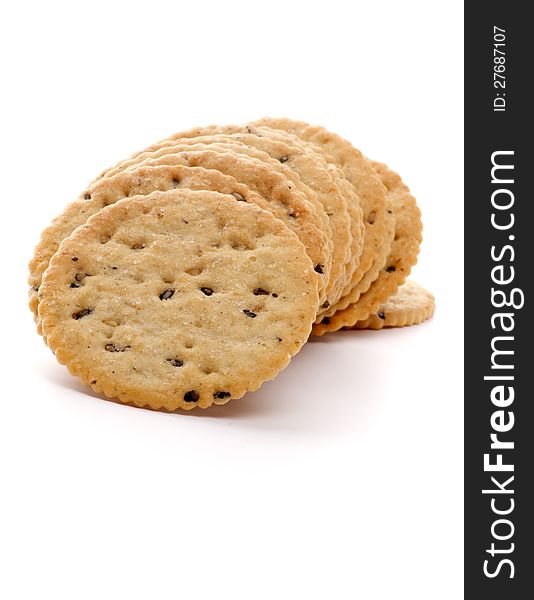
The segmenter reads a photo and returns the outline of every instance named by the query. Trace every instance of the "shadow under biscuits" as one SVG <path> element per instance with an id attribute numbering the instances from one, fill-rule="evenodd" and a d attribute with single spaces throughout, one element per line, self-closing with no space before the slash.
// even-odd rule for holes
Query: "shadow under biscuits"
<path id="1" fill-rule="evenodd" d="M 311 339 L 285 369 L 274 380 L 267 382 L 256 392 L 250 392 L 242 398 L 230 401 L 224 405 L 215 405 L 206 409 L 168 411 L 148 409 L 153 414 L 175 417 L 199 418 L 203 421 L 229 425 L 233 420 L 238 428 L 259 433 L 273 433 L 281 435 L 328 438 L 355 434 L 369 420 L 369 414 L 380 395 L 381 379 L 376 371 L 380 369 L 380 347 L 370 348 L 364 338 L 369 339 L 378 332 L 361 331 L 357 332 L 343 331 Z M 63 388 L 88 397 L 139 410 L 135 405 L 126 404 L 96 393 L 88 386 L 84 386 L 76 377 L 71 376 L 65 368 L 58 365 L 51 368 L 43 369 L 43 375 L 51 382 Z"/>
<path id="2" fill-rule="evenodd" d="M 190 411 L 179 409 L 173 411 L 169 411 L 164 409 L 157 410 L 150 407 L 139 407 L 132 403 L 126 403 L 114 398 L 109 398 L 105 395 L 96 393 L 90 386 L 86 386 L 80 382 L 78 378 L 71 375 L 64 367 L 57 365 L 57 368 L 52 369 L 48 368 L 43 370 L 43 375 L 51 382 L 63 388 L 91 398 L 105 401 L 114 404 L 138 410 L 147 410 L 155 414 L 170 415 L 181 415 L 191 417 L 238 418 L 264 411 L 268 406 L 261 402 L 251 401 L 252 394 L 248 394 L 244 397 L 240 399 L 231 401 L 224 405 L 214 405 L 206 409 L 195 408 Z"/>

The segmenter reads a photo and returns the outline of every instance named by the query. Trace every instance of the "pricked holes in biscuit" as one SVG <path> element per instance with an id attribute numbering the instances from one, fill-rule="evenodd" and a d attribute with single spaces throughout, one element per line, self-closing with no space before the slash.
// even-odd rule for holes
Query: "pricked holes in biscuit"
<path id="1" fill-rule="evenodd" d="M 180 187 L 181 181 L 178 177 L 174 176 L 172 179 L 172 183 L 174 188 L 176 188 Z"/>
<path id="2" fill-rule="evenodd" d="M 230 247 L 235 250 L 242 251 L 248 251 L 257 249 L 252 243 L 247 240 L 241 239 L 235 237 L 230 240 Z"/>
<path id="3" fill-rule="evenodd" d="M 253 294 L 256 296 L 267 296 L 271 295 L 274 298 L 278 298 L 278 294 L 273 292 L 273 293 L 270 292 L 261 287 L 258 287 L 253 290 Z"/>
<path id="4" fill-rule="evenodd" d="M 109 327 L 117 327 L 121 324 L 120 321 L 113 319 L 106 319 L 102 320 L 102 322 L 103 324 L 108 326 Z"/>
<path id="5" fill-rule="evenodd" d="M 181 367 L 184 365 L 184 361 L 182 359 L 178 358 L 167 358 L 166 361 L 168 363 L 173 367 Z"/>
<path id="6" fill-rule="evenodd" d="M 194 346 L 194 344 L 192 340 L 186 340 L 184 344 L 184 347 L 187 349 L 192 349 Z"/>
<path id="7" fill-rule="evenodd" d="M 203 271 L 203 267 L 201 266 L 196 266 L 185 270 L 186 273 L 192 276 L 196 276 L 200 275 Z"/>
<path id="8" fill-rule="evenodd" d="M 145 248 L 146 246 L 147 245 L 143 242 L 135 242 L 135 243 L 131 245 L 131 249 L 134 250 L 141 250 Z"/>
<path id="9" fill-rule="evenodd" d="M 366 220 L 369 225 L 373 225 L 375 223 L 376 217 L 376 211 L 371 211 L 367 216 Z"/>
<path id="10" fill-rule="evenodd" d="M 173 288 L 168 288 L 161 292 L 159 296 L 160 300 L 169 300 L 175 293 L 175 289 Z"/>
<path id="11" fill-rule="evenodd" d="M 91 198 L 91 194 L 89 192 L 85 192 L 83 196 L 84 199 L 86 200 L 90 200 Z"/>
<path id="12" fill-rule="evenodd" d="M 107 244 L 111 239 L 111 235 L 107 234 L 102 234 L 99 240 L 102 245 Z"/>
<path id="13" fill-rule="evenodd" d="M 214 292 L 214 291 L 212 288 L 203 286 L 203 287 L 200 288 L 200 291 L 206 296 L 212 296 Z"/>
<path id="14" fill-rule="evenodd" d="M 85 278 L 90 276 L 89 274 L 81 272 L 79 272 L 75 275 L 74 280 L 76 281 L 72 282 L 77 285 L 71 285 L 71 287 L 80 287 L 80 285 L 84 282 Z"/>
<path id="15" fill-rule="evenodd" d="M 216 399 L 229 399 L 231 396 L 230 392 L 224 391 L 217 391 L 213 393 L 213 398 Z"/>
<path id="16" fill-rule="evenodd" d="M 242 311 L 247 317 L 251 318 L 255 318 L 257 317 L 257 313 L 249 309 L 243 309 Z"/>
<path id="17" fill-rule="evenodd" d="M 85 308 L 75 312 L 71 315 L 74 320 L 78 320 L 91 314 L 94 312 L 94 308 L 90 307 L 92 308 Z"/>
<path id="18" fill-rule="evenodd" d="M 207 364 L 205 363 L 201 365 L 199 365 L 199 369 L 206 375 L 209 375 L 216 372 L 216 370 L 211 364 Z"/>
<path id="19" fill-rule="evenodd" d="M 240 193 L 236 192 L 232 192 L 231 196 L 232 195 L 237 201 L 245 202 L 246 201 L 245 199 Z"/>
<path id="20" fill-rule="evenodd" d="M 105 350 L 109 352 L 124 352 L 132 347 L 130 345 L 120 346 L 114 343 L 107 343 L 104 347 Z"/>
<path id="21" fill-rule="evenodd" d="M 198 401 L 200 397 L 199 393 L 195 390 L 190 390 L 184 394 L 183 398 L 185 402 L 190 403 L 196 402 Z"/>

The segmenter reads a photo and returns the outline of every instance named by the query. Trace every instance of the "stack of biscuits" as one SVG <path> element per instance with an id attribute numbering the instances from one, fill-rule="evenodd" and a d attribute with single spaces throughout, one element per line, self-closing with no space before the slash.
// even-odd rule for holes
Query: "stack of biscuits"
<path id="1" fill-rule="evenodd" d="M 259 387 L 285 367 L 310 336 L 346 329 L 375 329 L 416 324 L 433 315 L 434 299 L 426 290 L 407 278 L 420 250 L 422 226 L 418 206 L 400 177 L 383 164 L 369 160 L 344 139 L 320 127 L 286 119 L 265 118 L 244 126 L 211 126 L 178 133 L 105 170 L 43 233 L 30 266 L 30 304 L 40 332 L 59 362 L 97 392 L 131 405 L 172 410 L 223 404 Z"/>

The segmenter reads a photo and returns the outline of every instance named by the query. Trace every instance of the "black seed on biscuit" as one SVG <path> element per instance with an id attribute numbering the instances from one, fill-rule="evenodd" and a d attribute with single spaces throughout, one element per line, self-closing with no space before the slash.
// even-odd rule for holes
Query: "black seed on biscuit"
<path id="1" fill-rule="evenodd" d="M 86 308 L 72 314 L 72 318 L 76 320 L 80 319 L 93 313 L 94 309 L 92 308 Z"/>
<path id="2" fill-rule="evenodd" d="M 175 291 L 173 288 L 169 288 L 165 290 L 159 295 L 160 300 L 167 300 L 171 298 L 174 295 Z"/>
<path id="3" fill-rule="evenodd" d="M 84 199 L 89 200 L 91 199 L 91 194 L 89 192 L 85 192 L 87 193 L 84 193 Z"/>
<path id="4" fill-rule="evenodd" d="M 213 396 L 214 398 L 219 399 L 229 398 L 231 396 L 230 392 L 224 391 L 218 391 L 213 394 Z"/>
<path id="5" fill-rule="evenodd" d="M 324 273 L 324 265 L 319 264 L 315 266 L 314 269 L 317 273 L 322 274 Z"/>
<path id="6" fill-rule="evenodd" d="M 257 314 L 248 309 L 243 309 L 243 313 L 248 317 L 252 318 L 256 318 Z"/>
<path id="7" fill-rule="evenodd" d="M 182 367 L 184 363 L 183 361 L 177 358 L 172 358 L 174 359 L 172 359 L 170 358 L 165 360 L 170 363 L 172 366 L 177 367 Z"/>
<path id="8" fill-rule="evenodd" d="M 271 295 L 273 296 L 271 297 L 278 298 L 278 294 L 276 293 L 272 293 Z"/>
<path id="9" fill-rule="evenodd" d="M 330 318 L 328 317 L 324 317 L 321 322 L 322 324 L 326 325 L 330 324 Z"/>
<path id="10" fill-rule="evenodd" d="M 394 272 L 396 271 L 396 267 L 394 266 L 389 266 L 384 270 L 389 273 Z"/>
<path id="11" fill-rule="evenodd" d="M 109 352 L 123 352 L 126 350 L 131 348 L 131 346 L 127 345 L 123 347 L 118 346 L 113 343 L 109 343 L 105 345 L 105 350 Z"/>
<path id="12" fill-rule="evenodd" d="M 198 401 L 200 396 L 199 395 L 197 391 L 193 390 L 189 391 L 184 394 L 184 401 L 187 402 L 196 402 Z"/>
<path id="13" fill-rule="evenodd" d="M 245 201 L 245 199 L 241 194 L 237 192 L 233 192 L 231 195 L 237 200 L 240 201 Z"/>
<path id="14" fill-rule="evenodd" d="M 256 288 L 253 293 L 257 296 L 260 295 L 269 295 L 269 292 L 262 288 Z"/>
<path id="15" fill-rule="evenodd" d="M 211 296 L 213 293 L 213 289 L 212 289 L 208 287 L 202 287 L 200 288 L 202 292 L 202 293 L 206 295 L 207 296 Z"/>
<path id="16" fill-rule="evenodd" d="M 283 164 L 289 160 L 289 157 L 286 155 L 279 157 L 279 162 Z"/>
<path id="17" fill-rule="evenodd" d="M 379 311 L 378 310 L 377 315 L 380 319 L 385 320 L 386 316 L 385 318 L 385 313 L 383 311 Z"/>

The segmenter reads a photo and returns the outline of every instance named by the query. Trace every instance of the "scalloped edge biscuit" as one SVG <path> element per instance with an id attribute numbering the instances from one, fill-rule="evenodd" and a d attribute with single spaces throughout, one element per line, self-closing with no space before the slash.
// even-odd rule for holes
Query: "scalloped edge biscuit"
<path id="1" fill-rule="evenodd" d="M 376 313 L 371 315 L 365 320 L 359 321 L 352 326 L 342 328 L 346 330 L 357 330 L 370 329 L 377 330 L 390 327 L 404 327 L 418 324 L 431 318 L 435 311 L 435 299 L 433 295 L 413 280 L 408 280 L 382 305 Z"/>
<path id="2" fill-rule="evenodd" d="M 49 347 L 70 372 L 98 393 L 141 407 L 167 410 L 201 408 L 225 403 L 259 387 L 286 366 L 308 338 L 319 302 L 313 266 L 297 236 L 270 213 L 253 205 L 235 201 L 232 196 L 209 191 L 172 190 L 124 199 L 98 212 L 62 242 L 45 273 L 39 293 L 39 314 Z"/>

